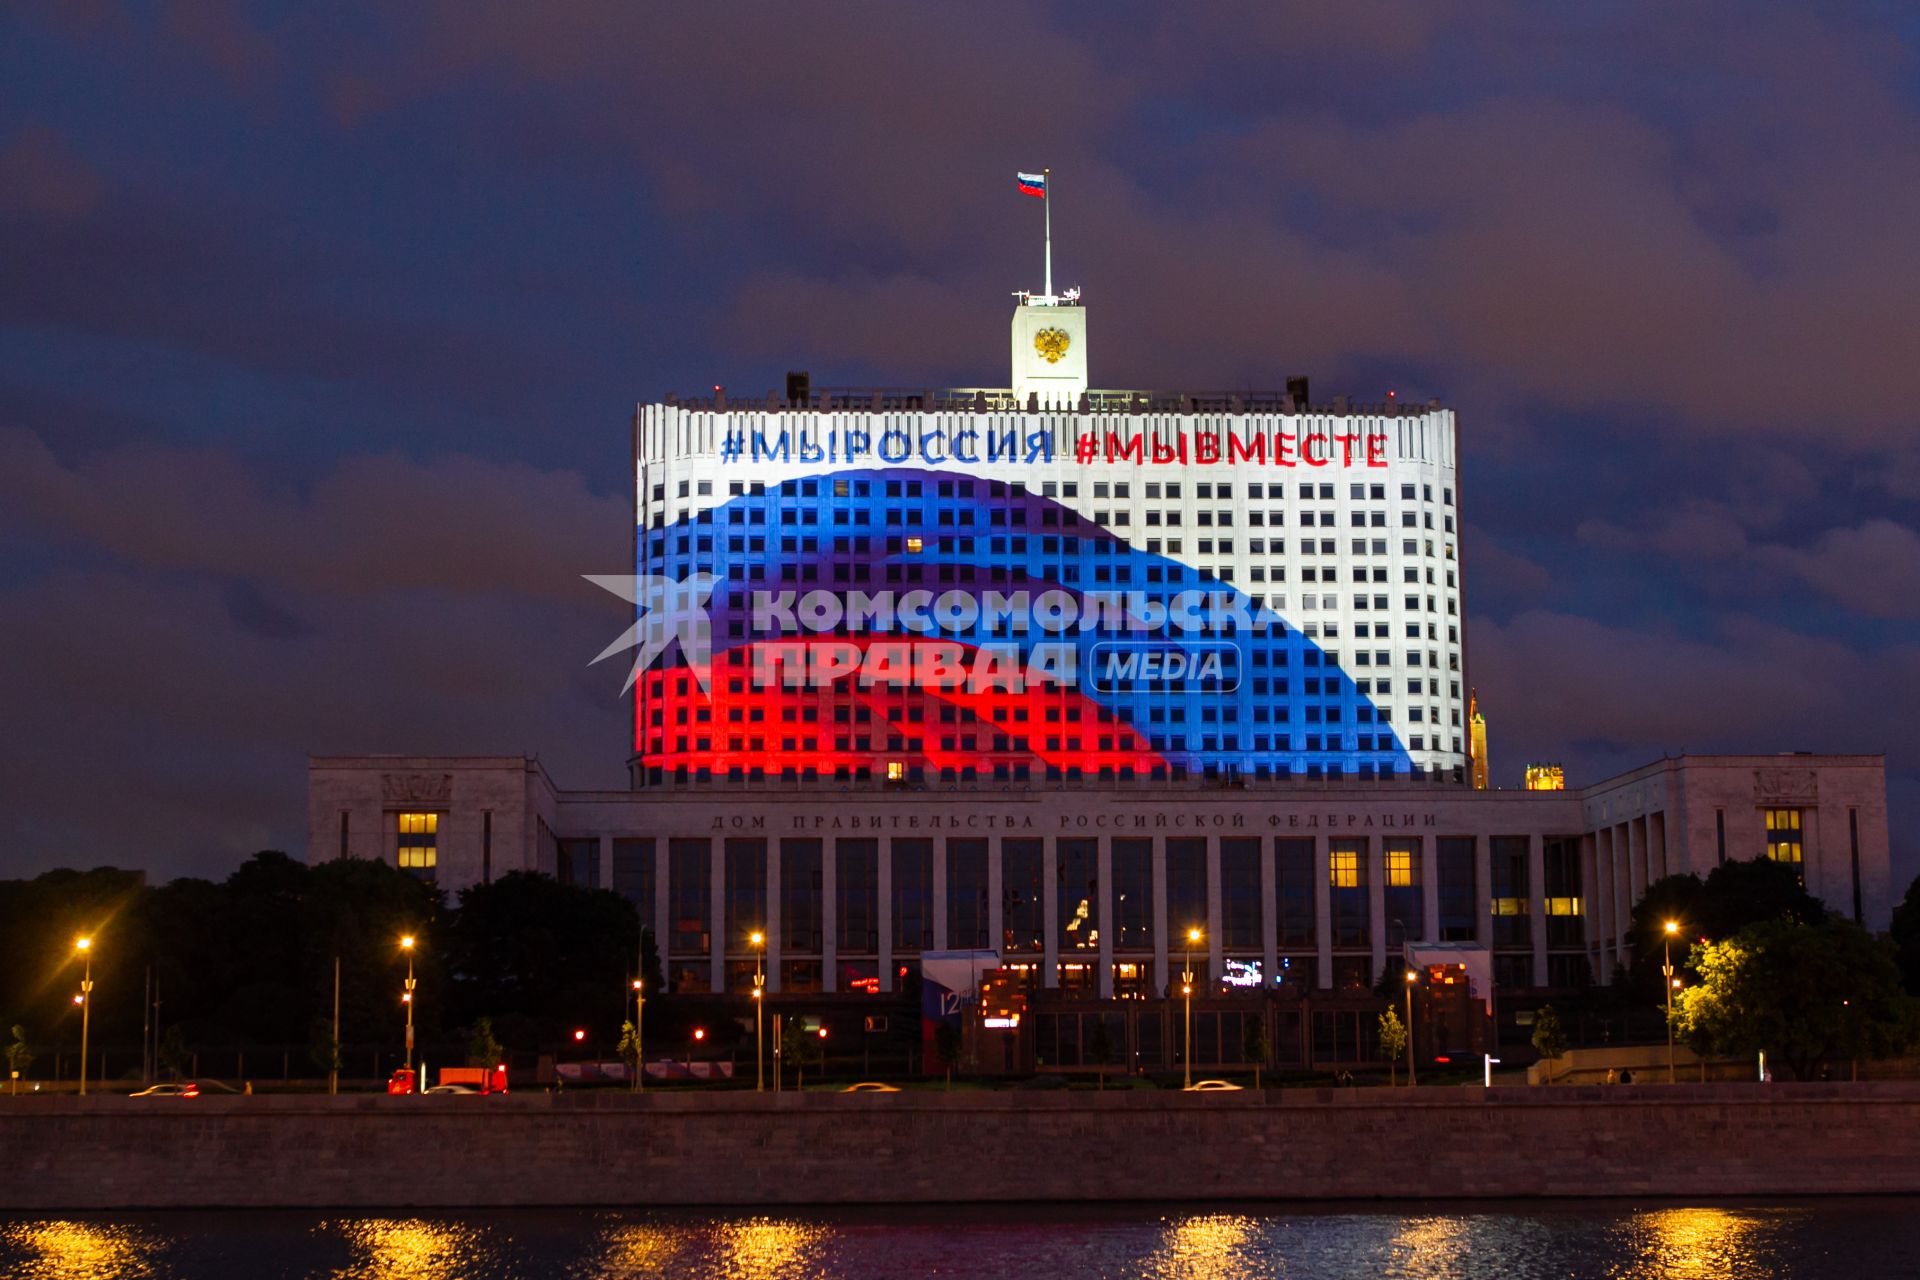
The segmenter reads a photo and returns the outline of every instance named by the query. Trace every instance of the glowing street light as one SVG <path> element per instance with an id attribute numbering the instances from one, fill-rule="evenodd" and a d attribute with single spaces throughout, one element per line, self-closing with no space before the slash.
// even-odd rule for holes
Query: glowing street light
<path id="1" fill-rule="evenodd" d="M 1407 1018 L 1406 1036 L 1410 1087 L 1417 1086 L 1417 1060 L 1414 1048 L 1413 1007 L 1412 1003 L 1414 990 L 1419 976 L 1417 970 L 1409 969 L 1405 971 L 1405 983 Z"/>
<path id="2" fill-rule="evenodd" d="M 1190 1088 L 1192 1084 L 1191 1036 L 1192 1028 L 1192 994 L 1194 975 L 1191 966 L 1191 954 L 1193 947 L 1202 940 L 1202 930 L 1196 926 L 1187 930 L 1182 992 L 1185 1004 L 1183 1059 L 1184 1065 L 1184 1086 Z"/>
<path id="3" fill-rule="evenodd" d="M 1662 970 L 1665 981 L 1668 1083 L 1675 1084 L 1674 1039 L 1672 1013 L 1673 992 L 1678 986 L 1671 960 L 1671 943 L 1679 928 L 1679 922 L 1670 919 L 1664 922 L 1664 961 Z"/>
<path id="4" fill-rule="evenodd" d="M 635 1031 L 635 1056 L 636 1062 L 633 1089 L 641 1092 L 644 1088 L 644 1065 L 645 1061 L 643 1043 L 644 984 L 642 979 L 636 977 L 631 983 L 636 1006 Z"/>
<path id="5" fill-rule="evenodd" d="M 414 994 L 416 987 L 413 956 L 416 940 L 412 934 L 400 937 L 399 944 L 406 956 L 408 968 L 403 991 L 403 1003 L 406 1007 L 406 1025 L 405 1034 L 406 1068 L 412 1073 L 415 1043 L 414 1018 Z"/>
<path id="6" fill-rule="evenodd" d="M 764 957 L 766 938 L 762 931 L 756 930 L 750 934 L 749 941 L 755 952 L 756 968 L 752 993 L 755 1013 L 756 1053 L 756 1093 L 764 1090 L 764 1070 L 763 1015 L 764 1008 L 763 989 L 765 984 Z"/>
<path id="7" fill-rule="evenodd" d="M 91 958 L 92 938 L 84 935 L 75 939 L 75 949 L 83 959 L 84 970 L 80 993 L 76 1000 L 82 1009 L 82 1036 L 79 1079 L 79 1096 L 85 1096 L 87 1089 L 87 1062 L 92 984 L 91 975 Z"/>

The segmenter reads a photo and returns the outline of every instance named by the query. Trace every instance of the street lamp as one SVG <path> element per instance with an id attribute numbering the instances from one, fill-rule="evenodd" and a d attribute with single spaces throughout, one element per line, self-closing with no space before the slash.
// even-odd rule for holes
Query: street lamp
<path id="1" fill-rule="evenodd" d="M 1407 1018 L 1406 1034 L 1410 1087 L 1417 1086 L 1417 1060 L 1414 1048 L 1413 992 L 1419 976 L 1416 970 L 1409 969 L 1405 971 L 1405 983 Z"/>
<path id="2" fill-rule="evenodd" d="M 403 1003 L 406 1007 L 406 1029 L 405 1033 L 406 1069 L 412 1073 L 415 1043 L 414 1020 L 414 994 L 416 987 L 414 972 L 413 953 L 416 941 L 414 935 L 403 935 L 400 940 L 400 947 L 406 955 L 408 968 L 403 991 Z M 414 1092 L 419 1092 L 417 1080 Z"/>
<path id="3" fill-rule="evenodd" d="M 687 1062 L 689 1079 L 693 1076 L 692 1066 L 694 1045 L 704 1040 L 706 1033 L 703 1027 L 695 1027 L 692 1032 L 692 1039 L 689 1045 L 689 1052 Z"/>
<path id="4" fill-rule="evenodd" d="M 764 1090 L 764 1079 L 763 1011 L 764 1007 L 763 990 L 765 983 L 764 962 L 765 935 L 762 931 L 756 930 L 750 934 L 749 941 L 755 952 L 756 967 L 752 995 L 754 999 L 756 1043 L 756 1093 Z"/>
<path id="5" fill-rule="evenodd" d="M 1198 927 L 1190 927 L 1186 936 L 1187 943 L 1183 976 L 1183 995 L 1185 1002 L 1185 1029 L 1183 1050 L 1184 1074 L 1184 1086 L 1190 1088 L 1192 1083 L 1191 1039 L 1192 1023 L 1192 996 L 1194 976 L 1191 966 L 1191 953 L 1194 946 L 1201 941 L 1202 933 Z"/>
<path id="6" fill-rule="evenodd" d="M 79 1078 L 79 1096 L 86 1096 L 88 1041 L 92 984 L 91 977 L 91 936 L 79 936 L 75 942 L 75 949 L 83 958 L 84 969 L 79 1002 L 82 1008 L 82 1035 Z"/>
<path id="7" fill-rule="evenodd" d="M 636 1005 L 635 1032 L 635 1055 L 636 1063 L 634 1085 L 635 1091 L 642 1091 L 644 1087 L 644 1063 L 643 1032 L 644 988 L 643 979 L 635 978 L 631 983 Z"/>
<path id="8" fill-rule="evenodd" d="M 1669 1085 L 1675 1083 L 1674 1042 L 1672 1015 L 1672 994 L 1675 987 L 1674 972 L 1671 960 L 1671 943 L 1679 928 L 1678 922 L 1670 919 L 1664 922 L 1664 955 L 1663 972 L 1666 1006 L 1667 1054 L 1668 1078 Z"/>

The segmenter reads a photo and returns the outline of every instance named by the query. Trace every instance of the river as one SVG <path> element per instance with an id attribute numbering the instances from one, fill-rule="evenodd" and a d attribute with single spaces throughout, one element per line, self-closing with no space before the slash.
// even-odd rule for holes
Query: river
<path id="1" fill-rule="evenodd" d="M 385 1215 L 275 1211 L 202 1211 L 0 1216 L 0 1275 L 10 1280 L 278 1280 L 516 1280 L 678 1276 L 747 1280 L 884 1280 L 929 1277 L 1163 1278 L 1341 1280 L 1381 1277 L 1564 1280 L 1640 1277 L 1705 1280 L 1757 1277 L 1851 1280 L 1920 1276 L 1920 1199 L 1902 1197 L 1743 1204 L 1589 1202 L 1472 1204 L 1421 1202 L 1335 1206 L 1028 1206 L 796 1211 L 484 1210 Z"/>

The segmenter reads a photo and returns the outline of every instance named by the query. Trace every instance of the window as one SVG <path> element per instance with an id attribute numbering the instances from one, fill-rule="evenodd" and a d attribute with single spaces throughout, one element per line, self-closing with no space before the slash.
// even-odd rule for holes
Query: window
<path id="1" fill-rule="evenodd" d="M 870 838 L 850 838 L 836 841 L 835 890 L 837 910 L 836 932 L 837 948 L 844 955 L 878 953 L 878 841 Z"/>
<path id="2" fill-rule="evenodd" d="M 1167 928 L 1170 946 L 1183 947 L 1189 930 L 1197 927 L 1205 933 L 1208 927 L 1208 841 L 1204 838 L 1171 838 L 1166 841 Z"/>
<path id="3" fill-rule="evenodd" d="M 932 840 L 925 838 L 904 838 L 891 841 L 893 916 L 893 944 L 896 952 L 915 952 L 932 948 Z"/>
<path id="4" fill-rule="evenodd" d="M 1114 950 L 1150 951 L 1153 947 L 1152 840 L 1141 838 L 1117 838 L 1112 844 L 1113 908 Z"/>
<path id="5" fill-rule="evenodd" d="M 1044 844 L 1040 839 L 1021 838 L 1003 841 L 1003 910 L 1004 950 L 1039 953 L 1042 949 L 1045 929 L 1043 888 Z"/>
<path id="6" fill-rule="evenodd" d="M 397 865 L 423 879 L 431 880 L 435 878 L 437 865 L 437 832 L 440 813 L 401 813 L 396 815 L 398 839 L 397 852 Z"/>
<path id="7" fill-rule="evenodd" d="M 1255 950 L 1262 946 L 1262 902 L 1261 841 L 1257 838 L 1229 838 L 1221 841 L 1221 861 L 1222 945 L 1232 949 Z"/>
<path id="8" fill-rule="evenodd" d="M 1330 851 L 1330 912 L 1332 919 L 1333 941 L 1336 946 L 1367 946 L 1370 940 L 1368 892 L 1365 861 L 1366 845 L 1364 840 L 1333 841 Z"/>
<path id="9" fill-rule="evenodd" d="M 1310 945 L 1315 941 L 1316 927 L 1313 882 L 1314 840 L 1307 838 L 1281 838 L 1275 842 L 1275 851 L 1278 922 L 1278 942 L 1284 946 Z"/>
<path id="10" fill-rule="evenodd" d="M 1583 908 L 1578 840 L 1570 838 L 1548 839 L 1544 847 L 1544 885 L 1547 939 L 1549 946 L 1580 946 L 1584 945 Z"/>
<path id="11" fill-rule="evenodd" d="M 948 946 L 955 949 L 985 949 L 988 945 L 988 843 L 984 838 L 951 839 L 947 843 L 947 874 Z"/>
<path id="12" fill-rule="evenodd" d="M 1528 837 L 1493 837 L 1490 842 L 1492 882 L 1492 905 L 1495 946 L 1525 947 L 1531 945 L 1529 884 Z"/>
<path id="13" fill-rule="evenodd" d="M 763 838 L 728 838 L 724 845 L 726 951 L 730 954 L 757 957 L 763 953 L 750 942 L 754 932 L 764 933 L 768 922 L 767 903 L 767 841 Z M 751 989 L 751 967 L 741 989 Z"/>
<path id="14" fill-rule="evenodd" d="M 1766 849 L 1767 857 L 1777 862 L 1789 863 L 1799 871 L 1803 866 L 1802 811 L 1798 809 L 1769 809 L 1765 811 Z"/>
<path id="15" fill-rule="evenodd" d="M 822 950 L 822 841 L 817 838 L 787 838 L 780 842 L 781 870 L 780 936 L 783 956 L 818 955 Z M 813 967 L 816 974 L 819 966 L 816 961 Z"/>
<path id="16" fill-rule="evenodd" d="M 628 900 L 634 907 L 642 928 L 649 931 L 654 928 L 655 894 L 655 841 L 650 838 L 619 838 L 612 841 L 612 890 Z"/>
<path id="17" fill-rule="evenodd" d="M 1056 901 L 1058 915 L 1056 941 L 1058 953 L 1063 960 L 1074 951 L 1098 951 L 1097 883 L 1098 839 L 1074 838 L 1056 841 Z"/>
<path id="18" fill-rule="evenodd" d="M 1440 941 L 1474 941 L 1476 937 L 1476 902 L 1477 892 L 1474 839 L 1467 837 L 1442 837 L 1436 843 Z"/>
<path id="19" fill-rule="evenodd" d="M 709 841 L 702 838 L 675 838 L 669 841 L 669 953 L 673 960 L 710 954 L 711 855 Z M 677 964 L 672 968 L 674 990 L 708 990 L 710 983 L 705 969 L 683 968 Z"/>
<path id="20" fill-rule="evenodd" d="M 1384 855 L 1386 879 L 1385 894 L 1385 916 L 1390 931 L 1387 939 L 1392 942 L 1397 931 L 1404 940 L 1425 940 L 1424 886 L 1421 878 L 1420 843 L 1417 839 L 1401 838 L 1385 840 Z"/>

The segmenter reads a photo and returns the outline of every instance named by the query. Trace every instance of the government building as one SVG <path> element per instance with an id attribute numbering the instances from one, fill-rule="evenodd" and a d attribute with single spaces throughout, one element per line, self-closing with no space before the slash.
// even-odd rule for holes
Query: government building
<path id="1" fill-rule="evenodd" d="M 1089 388 L 1087 310 L 1076 295 L 1017 295 L 1007 389 L 814 390 L 803 374 L 757 402 L 714 395 L 639 406 L 633 421 L 636 621 L 628 790 L 569 791 L 533 758 L 312 757 L 308 857 L 377 857 L 455 890 L 521 869 L 624 894 L 653 933 L 673 992 L 745 999 L 762 964 L 771 1006 L 820 1010 L 935 989 L 953 998 L 928 1018 L 968 1016 L 1010 1069 L 1083 1064 L 1096 1033 L 1143 1069 L 1178 1059 L 1172 1024 L 1189 973 L 1197 995 L 1195 1062 L 1237 1062 L 1242 1019 L 1262 1018 L 1276 1064 L 1366 1062 L 1380 979 L 1408 967 L 1426 989 L 1416 1024 L 1430 1051 L 1497 1044 L 1445 1006 L 1443 986 L 1484 1010 L 1606 982 L 1622 963 L 1631 908 L 1652 880 L 1758 856 L 1792 864 L 1828 907 L 1875 930 L 1886 928 L 1893 896 L 1881 756 L 1683 756 L 1568 789 L 1546 768 L 1494 789 L 1472 691 L 1457 416 L 1442 405 L 1313 403 L 1304 378 L 1275 393 L 1170 393 Z"/>

